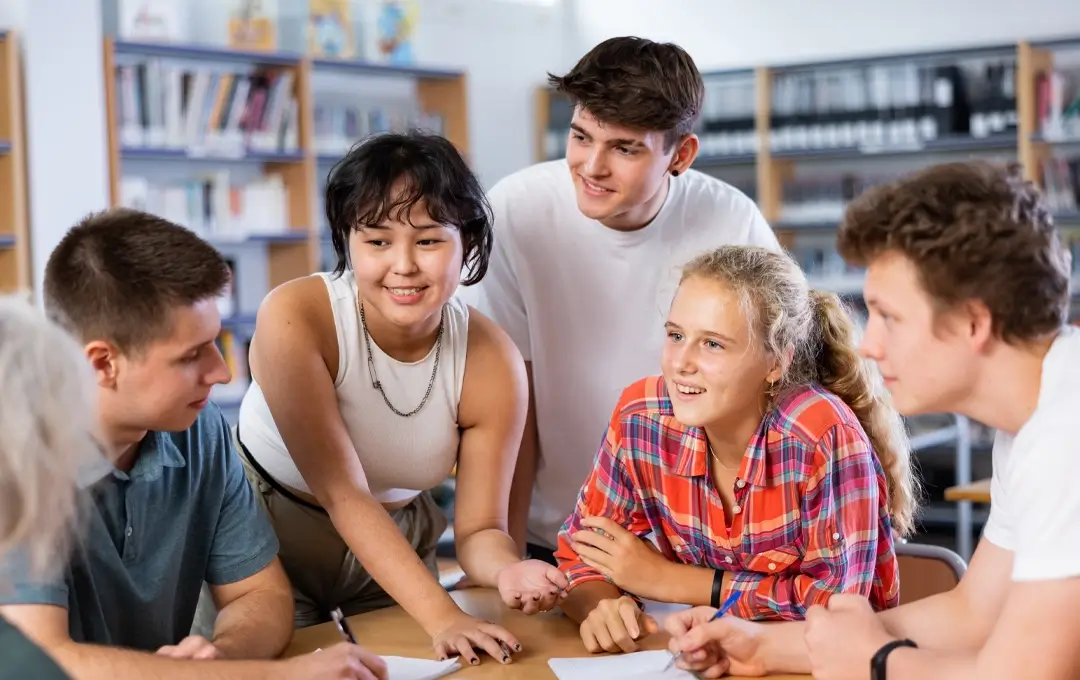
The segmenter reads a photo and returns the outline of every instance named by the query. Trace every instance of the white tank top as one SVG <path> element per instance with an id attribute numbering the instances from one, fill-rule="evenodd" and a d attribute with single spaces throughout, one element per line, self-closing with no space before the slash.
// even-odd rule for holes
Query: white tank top
<path id="1" fill-rule="evenodd" d="M 468 306 L 455 296 L 445 306 L 441 356 L 429 399 L 419 412 L 407 418 L 393 412 L 373 383 L 368 366 L 368 354 L 358 315 L 355 278 L 349 269 L 339 278 L 319 272 L 329 292 L 337 335 L 339 364 L 334 383 L 341 415 L 367 477 L 370 493 L 381 503 L 402 503 L 445 481 L 457 460 L 459 442 L 458 409 L 465 369 L 468 337 Z M 253 379 L 241 403 L 238 420 L 239 437 L 252 456 L 276 480 L 300 491 L 311 493 L 281 439 L 260 386 Z M 403 363 L 389 356 L 371 339 L 375 371 L 387 398 L 399 412 L 410 413 L 421 403 L 431 380 L 437 347 L 419 362 Z"/>

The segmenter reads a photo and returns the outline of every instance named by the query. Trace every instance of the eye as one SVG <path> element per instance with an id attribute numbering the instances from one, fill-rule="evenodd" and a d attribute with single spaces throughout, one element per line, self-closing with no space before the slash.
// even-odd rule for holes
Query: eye
<path id="1" fill-rule="evenodd" d="M 418 244 L 422 246 L 429 246 L 436 245 L 444 241 L 437 239 L 423 239 L 419 241 L 418 240 Z"/>
<path id="2" fill-rule="evenodd" d="M 705 340 L 705 344 L 708 348 L 713 349 L 724 349 L 723 345 L 715 340 L 709 339 Z"/>
<path id="3" fill-rule="evenodd" d="M 576 141 L 581 142 L 586 142 L 585 137 L 579 133 L 571 131 L 571 138 Z"/>
<path id="4" fill-rule="evenodd" d="M 669 331 L 667 335 L 669 339 L 675 342 L 680 342 L 683 338 L 682 334 L 675 331 Z"/>
<path id="5" fill-rule="evenodd" d="M 616 147 L 617 151 L 622 155 L 635 155 L 636 151 L 628 147 L 622 146 L 618 146 L 620 147 Z"/>
<path id="6" fill-rule="evenodd" d="M 373 247 L 379 248 L 389 244 L 387 241 L 379 239 L 370 239 L 365 242 Z"/>

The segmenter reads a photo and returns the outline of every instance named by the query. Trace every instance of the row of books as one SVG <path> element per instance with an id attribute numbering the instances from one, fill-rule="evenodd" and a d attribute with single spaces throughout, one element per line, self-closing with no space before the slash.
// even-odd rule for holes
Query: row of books
<path id="1" fill-rule="evenodd" d="M 1042 173 L 1044 192 L 1051 211 L 1058 214 L 1071 213 L 1077 213 L 1080 205 L 1080 158 L 1075 157 L 1069 158 L 1057 156 L 1042 160 L 1040 165 Z"/>
<path id="2" fill-rule="evenodd" d="M 857 196 L 873 186 L 888 182 L 896 177 L 895 173 L 876 172 L 861 174 L 846 173 L 840 174 L 816 174 L 808 176 L 801 176 L 785 182 L 782 187 L 782 200 L 780 222 L 787 224 L 798 224 L 838 222 L 842 216 L 847 204 Z"/>
<path id="3" fill-rule="evenodd" d="M 193 156 L 239 157 L 249 152 L 278 153 L 296 153 L 299 149 L 299 122 L 298 103 L 294 93 L 294 74 L 289 70 L 263 71 L 248 73 L 227 70 L 223 67 L 194 67 L 150 57 L 142 62 L 116 65 L 118 132 L 123 147 L 181 150 Z"/>
<path id="4" fill-rule="evenodd" d="M 278 235 L 290 233 L 288 191 L 280 175 L 269 174 L 243 184 L 234 182 L 227 170 L 218 170 L 211 173 L 172 183 L 158 183 L 141 176 L 124 176 L 121 181 L 121 205 L 153 213 L 189 228 L 205 238 L 221 240 L 240 240 L 259 235 Z"/>
<path id="5" fill-rule="evenodd" d="M 444 135 L 445 125 L 442 115 L 424 112 L 412 102 L 370 102 L 341 101 L 335 102 L 316 103 L 314 110 L 314 140 L 316 153 L 323 155 L 344 155 L 356 141 L 369 135 L 393 131 L 398 132 L 416 128 Z"/>
<path id="6" fill-rule="evenodd" d="M 976 139 L 1015 131 L 1017 124 L 1016 106 L 1015 59 L 999 59 L 973 64 L 948 63 L 932 65 L 913 61 L 843 67 L 828 70 L 780 72 L 773 76 L 770 145 L 774 151 L 855 147 L 871 150 L 895 147 L 914 147 L 943 137 L 968 136 Z"/>

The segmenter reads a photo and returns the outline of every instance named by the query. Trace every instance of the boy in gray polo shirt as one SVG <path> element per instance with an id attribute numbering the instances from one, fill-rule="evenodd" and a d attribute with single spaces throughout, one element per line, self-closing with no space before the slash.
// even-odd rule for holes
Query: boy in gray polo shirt
<path id="1" fill-rule="evenodd" d="M 219 410 L 208 403 L 211 386 L 229 381 L 231 374 L 215 344 L 221 325 L 215 301 L 229 282 L 229 268 L 218 252 L 187 229 L 138 211 L 114 210 L 90 216 L 70 231 L 51 254 L 44 277 L 46 310 L 81 340 L 97 379 L 100 435 L 108 461 L 83 479 L 88 505 L 77 545 L 60 577 L 49 580 L 19 567 L 26 562 L 15 557 L 0 565 L 0 583 L 12 586 L 0 591 L 0 613 L 78 677 L 124 678 L 129 677 L 376 677 L 382 663 L 354 645 L 284 662 L 245 663 L 212 659 L 267 659 L 281 654 L 293 630 L 293 600 L 289 584 L 277 558 L 278 542 L 249 485 Z M 211 639 L 189 635 L 203 581 L 209 583 L 218 614 Z"/>

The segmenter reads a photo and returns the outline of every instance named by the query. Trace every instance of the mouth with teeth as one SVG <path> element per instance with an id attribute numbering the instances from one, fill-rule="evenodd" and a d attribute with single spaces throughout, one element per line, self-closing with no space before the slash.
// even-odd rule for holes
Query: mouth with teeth
<path id="1" fill-rule="evenodd" d="M 581 177 L 582 184 L 587 194 L 597 196 L 607 195 L 614 192 L 611 190 L 594 184 L 583 177 Z"/>
<path id="2" fill-rule="evenodd" d="M 707 389 L 678 383 L 673 383 L 676 391 L 681 395 L 691 396 L 705 393 Z"/>
<path id="3" fill-rule="evenodd" d="M 420 299 L 427 286 L 409 287 L 394 287 L 384 286 L 384 289 L 390 294 L 391 298 L 398 302 L 403 303 L 415 302 Z"/>

